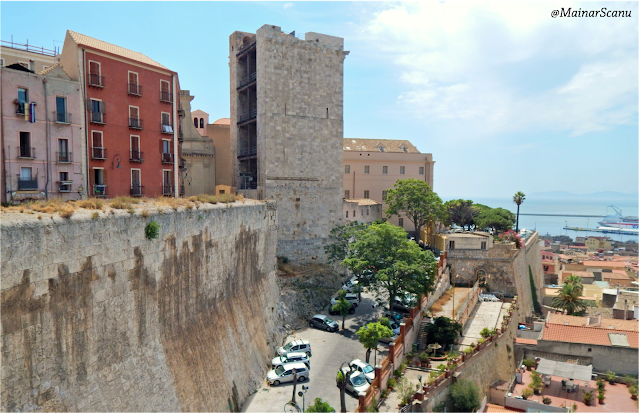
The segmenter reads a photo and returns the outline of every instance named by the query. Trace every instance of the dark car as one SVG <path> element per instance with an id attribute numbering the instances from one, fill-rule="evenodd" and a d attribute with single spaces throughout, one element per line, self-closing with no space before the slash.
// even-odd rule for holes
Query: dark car
<path id="1" fill-rule="evenodd" d="M 333 311 L 333 304 L 330 304 L 329 307 L 329 314 L 332 315 L 340 315 L 340 312 L 336 311 Z M 352 307 L 350 308 L 348 313 L 350 314 L 354 314 L 356 310 L 356 308 L 355 304 L 352 303 Z"/>
<path id="2" fill-rule="evenodd" d="M 325 330 L 329 332 L 334 331 L 338 331 L 339 327 L 337 322 L 325 315 L 317 314 L 312 317 L 309 322 L 309 326 Z"/>

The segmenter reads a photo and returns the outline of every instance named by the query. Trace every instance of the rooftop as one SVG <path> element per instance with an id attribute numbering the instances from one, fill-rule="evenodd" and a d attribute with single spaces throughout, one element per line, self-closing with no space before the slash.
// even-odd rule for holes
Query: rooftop
<path id="1" fill-rule="evenodd" d="M 538 343 L 536 339 L 530 339 L 519 337 L 515 337 L 514 340 L 515 343 L 520 344 L 524 344 L 537 345 L 537 343 Z"/>
<path id="2" fill-rule="evenodd" d="M 212 124 L 217 125 L 230 125 L 230 118 L 221 118 L 217 120 Z"/>
<path id="3" fill-rule="evenodd" d="M 624 320 L 608 318 L 602 318 L 598 320 L 596 325 L 594 323 L 593 317 L 590 321 L 588 317 L 571 316 L 562 314 L 556 314 L 550 313 L 547 323 L 554 324 L 558 324 L 576 326 L 587 326 L 599 328 L 616 329 L 626 331 L 639 331 L 638 320 Z"/>
<path id="4" fill-rule="evenodd" d="M 625 268 L 627 265 L 627 263 L 618 261 L 606 261 L 586 260 L 581 263 L 586 267 L 590 267 L 599 268 L 603 267 L 608 268 L 612 267 L 621 268 Z"/>
<path id="5" fill-rule="evenodd" d="M 349 139 L 345 138 L 343 141 L 343 150 L 348 151 L 379 152 L 406 153 L 420 153 L 414 145 L 407 140 L 370 139 Z"/>
<path id="6" fill-rule="evenodd" d="M 345 202 L 356 203 L 361 206 L 366 205 L 380 205 L 380 203 L 372 199 L 364 198 L 360 198 L 362 199 L 345 199 Z"/>
<path id="7" fill-rule="evenodd" d="M 619 330 L 606 328 L 577 326 L 556 324 L 547 323 L 543 329 L 542 340 L 588 344 L 607 346 L 620 346 L 625 347 L 638 348 L 638 332 Z M 623 335 L 628 345 L 623 344 L 621 339 Z"/>

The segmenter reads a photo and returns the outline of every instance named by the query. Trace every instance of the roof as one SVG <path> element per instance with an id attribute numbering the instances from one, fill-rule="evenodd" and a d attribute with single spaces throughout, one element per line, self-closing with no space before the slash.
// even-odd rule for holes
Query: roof
<path id="1" fill-rule="evenodd" d="M 639 331 L 638 320 L 624 320 L 609 318 L 601 318 L 597 319 L 591 318 L 591 326 L 589 317 L 570 316 L 568 315 L 551 313 L 547 324 L 556 324 L 588 327 L 601 329 L 612 329 L 624 331 Z"/>
<path id="2" fill-rule="evenodd" d="M 514 339 L 514 343 L 519 344 L 528 344 L 537 345 L 537 343 L 538 343 L 536 339 L 530 339 L 519 337 L 515 337 Z"/>
<path id="3" fill-rule="evenodd" d="M 215 125 L 230 125 L 230 118 L 221 118 L 212 123 Z"/>
<path id="4" fill-rule="evenodd" d="M 415 146 L 406 140 L 371 139 L 349 139 L 345 138 L 343 141 L 343 150 L 348 151 L 382 152 L 403 153 L 420 153 Z M 382 146 L 382 150 L 378 149 Z M 406 150 L 402 150 L 403 146 Z"/>
<path id="5" fill-rule="evenodd" d="M 619 272 L 615 272 L 611 271 L 613 272 L 601 272 L 602 276 L 604 280 L 611 279 L 628 280 L 630 279 L 626 274 L 620 274 Z"/>
<path id="6" fill-rule="evenodd" d="M 565 276 L 574 275 L 583 278 L 594 278 L 595 276 L 593 272 L 585 271 L 580 271 L 566 270 L 565 272 Z"/>
<path id="7" fill-rule="evenodd" d="M 171 70 L 143 54 L 100 40 L 69 30 L 67 32 L 78 45 L 81 45 L 106 52 L 132 60 L 152 66 L 168 70 Z"/>
<path id="8" fill-rule="evenodd" d="M 545 250 L 541 250 L 540 252 L 541 254 L 554 256 L 558 254 L 555 253 L 550 251 Z"/>
<path id="9" fill-rule="evenodd" d="M 488 413 L 500 413 L 507 412 L 509 413 L 522 411 L 523 410 L 513 409 L 503 406 L 495 404 L 487 403 L 485 412 Z"/>
<path id="10" fill-rule="evenodd" d="M 53 70 L 57 67 L 61 67 L 60 63 L 58 62 L 54 64 L 54 65 L 47 68 L 43 70 L 38 73 L 40 75 L 45 75 L 52 71 Z"/>
<path id="11" fill-rule="evenodd" d="M 634 348 L 638 348 L 638 332 L 595 327 L 589 327 L 555 324 L 547 323 L 543 330 L 542 340 L 579 343 L 607 346 L 613 346 L 614 342 L 618 343 L 622 340 L 620 335 L 625 335 L 630 347 Z M 609 334 L 615 334 L 613 343 Z"/>
<path id="12" fill-rule="evenodd" d="M 354 203 L 358 203 L 359 206 L 370 205 L 380 205 L 380 203 L 372 199 L 364 198 L 360 198 L 362 199 L 345 199 L 346 202 Z"/>
<path id="13" fill-rule="evenodd" d="M 509 383 L 503 380 L 499 380 L 494 383 L 491 386 L 492 389 L 505 390 L 509 390 Z"/>
<path id="14" fill-rule="evenodd" d="M 600 261 L 590 260 L 586 260 L 581 263 L 586 267 L 592 267 L 597 268 L 606 267 L 604 268 L 610 267 L 623 268 L 627 266 L 627 263 L 623 262 L 615 261 Z"/>

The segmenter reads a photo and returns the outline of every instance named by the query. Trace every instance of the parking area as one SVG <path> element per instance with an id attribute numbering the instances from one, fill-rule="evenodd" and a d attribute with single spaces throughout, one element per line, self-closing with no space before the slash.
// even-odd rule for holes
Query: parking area
<path id="1" fill-rule="evenodd" d="M 307 327 L 303 329 L 296 331 L 285 340 L 285 344 L 294 339 L 304 339 L 309 340 L 312 351 L 310 366 L 310 379 L 297 385 L 296 392 L 302 390 L 302 384 L 310 387 L 305 396 L 306 407 L 317 397 L 320 397 L 339 412 L 340 406 L 340 395 L 335 380 L 336 375 L 342 363 L 347 363 L 353 359 L 358 358 L 364 361 L 366 356 L 366 350 L 358 340 L 356 332 L 360 327 L 378 319 L 383 314 L 380 307 L 374 308 L 373 296 L 365 292 L 355 314 L 346 316 L 345 330 L 334 333 Z M 282 411 L 286 403 L 292 399 L 293 384 L 289 383 L 276 386 L 269 386 L 265 379 L 262 385 L 254 395 L 250 396 L 241 408 L 241 412 L 271 412 Z M 347 409 L 352 412 L 358 405 L 358 399 L 353 395 L 347 393 L 346 398 Z M 382 360 L 388 353 L 388 345 L 379 342 L 378 360 Z M 331 317 L 342 326 L 342 317 L 338 315 Z M 302 408 L 302 398 L 296 396 L 297 404 Z M 375 365 L 373 351 L 370 358 L 370 364 Z M 322 314 L 328 314 L 328 304 Z"/>

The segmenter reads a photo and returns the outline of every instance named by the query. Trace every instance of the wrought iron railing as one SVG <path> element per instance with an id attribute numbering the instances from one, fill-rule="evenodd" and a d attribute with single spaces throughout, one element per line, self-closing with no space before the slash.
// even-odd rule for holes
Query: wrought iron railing
<path id="1" fill-rule="evenodd" d="M 142 96 L 142 86 L 136 83 L 128 83 L 128 94 L 138 96 Z"/>
<path id="2" fill-rule="evenodd" d="M 160 127 L 161 133 L 170 134 L 174 134 L 173 127 L 171 124 L 167 124 L 163 122 L 161 122 Z"/>
<path id="3" fill-rule="evenodd" d="M 91 86 L 100 87 L 104 87 L 105 85 L 105 79 L 104 77 L 97 74 L 91 74 L 91 72 L 88 76 L 88 84 Z"/>
<path id="4" fill-rule="evenodd" d="M 31 147 L 21 146 L 19 147 L 18 158 L 32 159 L 36 159 L 35 148 Z"/>
<path id="5" fill-rule="evenodd" d="M 143 152 L 142 152 L 138 150 L 133 150 L 131 151 L 130 152 L 130 161 L 133 162 L 143 162 L 144 160 Z"/>
<path id="6" fill-rule="evenodd" d="M 58 192 L 70 192 L 72 189 L 72 181 L 60 181 L 59 184 Z"/>
<path id="7" fill-rule="evenodd" d="M 255 109 L 250 111 L 242 113 L 239 117 L 238 123 L 241 123 L 248 120 L 253 119 L 257 117 L 257 109 Z"/>
<path id="8" fill-rule="evenodd" d="M 257 153 L 257 146 L 252 146 L 254 147 L 247 147 L 239 148 L 238 155 L 238 157 L 255 156 Z"/>
<path id="9" fill-rule="evenodd" d="M 19 102 L 15 103 L 16 107 L 16 114 L 19 115 L 25 115 L 26 109 L 27 104 L 28 106 L 28 102 L 17 101 Z"/>
<path id="10" fill-rule="evenodd" d="M 92 191 L 93 191 L 92 195 L 96 197 L 107 197 L 108 195 L 107 189 L 107 185 L 93 185 Z"/>
<path id="11" fill-rule="evenodd" d="M 256 81 L 257 77 L 257 72 L 255 72 L 240 80 L 238 87 L 239 88 L 241 88 Z"/>
<path id="12" fill-rule="evenodd" d="M 162 186 L 162 190 L 163 196 L 173 196 L 174 192 L 173 191 L 174 187 L 173 185 L 163 184 Z"/>
<path id="13" fill-rule="evenodd" d="M 161 102 L 170 103 L 172 102 L 172 93 L 165 91 L 160 91 L 160 100 Z"/>
<path id="14" fill-rule="evenodd" d="M 98 147 L 92 147 L 91 150 L 91 157 L 92 159 L 101 160 L 105 160 L 107 157 L 107 150 L 106 148 Z"/>
<path id="15" fill-rule="evenodd" d="M 66 112 L 61 112 L 55 111 L 53 112 L 54 118 L 56 123 L 67 124 L 71 124 L 71 114 Z"/>
<path id="16" fill-rule="evenodd" d="M 72 153 L 67 151 L 65 152 L 56 152 L 56 156 L 58 164 L 59 163 L 71 163 L 73 158 L 72 157 Z"/>
<path id="17" fill-rule="evenodd" d="M 18 177 L 18 189 L 21 190 L 37 190 L 38 186 L 37 177 L 35 178 L 30 178 Z"/>
<path id="18" fill-rule="evenodd" d="M 143 119 L 137 118 L 129 118 L 129 128 L 138 129 L 143 129 Z"/>
<path id="19" fill-rule="evenodd" d="M 173 164 L 174 155 L 170 153 L 163 153 L 165 152 L 161 153 L 161 162 L 165 164 Z"/>
<path id="20" fill-rule="evenodd" d="M 142 186 L 134 182 L 130 189 L 130 195 L 133 196 L 143 196 L 144 194 L 144 186 Z"/>
<path id="21" fill-rule="evenodd" d="M 90 119 L 91 123 L 104 124 L 106 124 L 106 113 L 103 112 L 91 111 L 91 114 Z"/>

